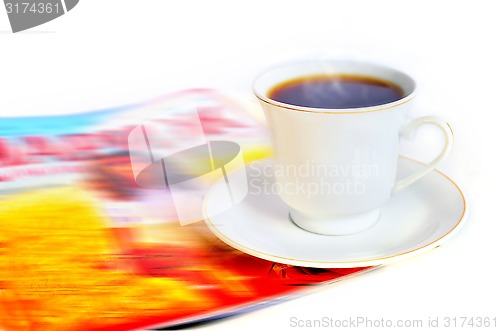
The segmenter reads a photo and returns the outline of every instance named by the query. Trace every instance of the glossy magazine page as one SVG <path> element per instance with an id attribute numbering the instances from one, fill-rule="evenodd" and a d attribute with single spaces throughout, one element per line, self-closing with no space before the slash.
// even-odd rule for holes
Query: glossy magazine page
<path id="1" fill-rule="evenodd" d="M 270 156 L 267 132 L 253 105 L 211 90 L 186 90 L 138 104 L 66 116 L 0 118 L 0 330 L 126 330 L 187 325 L 199 321 L 207 321 L 249 311 L 298 295 L 314 286 L 331 283 L 371 268 L 329 269 L 299 267 L 272 262 L 251 256 L 229 247 L 214 236 L 200 218 L 181 225 L 168 188 L 141 187 L 137 183 L 128 147 L 130 133 L 141 123 L 154 118 L 161 131 L 172 133 L 167 148 L 174 148 L 194 135 L 189 110 L 196 109 L 206 141 L 230 140 L 239 143 L 245 163 Z M 203 199 L 203 195 L 189 195 L 187 203 L 193 205 Z"/>

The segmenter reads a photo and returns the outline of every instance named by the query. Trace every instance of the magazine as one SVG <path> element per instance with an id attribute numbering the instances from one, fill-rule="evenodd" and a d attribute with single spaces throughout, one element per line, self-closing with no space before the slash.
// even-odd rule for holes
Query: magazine
<path id="1" fill-rule="evenodd" d="M 184 132 L 180 141 L 192 132 L 189 110 L 196 109 L 206 139 L 211 141 L 224 140 L 236 141 L 241 147 L 245 163 L 271 156 L 266 127 L 252 105 L 212 90 L 199 89 L 182 91 L 137 104 L 73 115 L 0 119 L 0 274 L 0 330 L 126 330 L 181 327 L 243 313 L 288 299 L 310 290 L 312 286 L 329 284 L 374 268 L 328 269 L 299 267 L 272 262 L 251 256 L 229 247 L 214 236 L 201 219 L 189 224 L 180 224 L 167 189 L 157 189 L 138 186 L 134 176 L 128 146 L 128 136 L 137 125 L 153 118 L 165 132 Z"/>

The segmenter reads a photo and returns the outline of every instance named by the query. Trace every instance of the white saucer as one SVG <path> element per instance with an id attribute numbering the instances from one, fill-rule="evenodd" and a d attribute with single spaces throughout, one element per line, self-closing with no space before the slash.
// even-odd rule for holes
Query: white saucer
<path id="1" fill-rule="evenodd" d="M 450 178 L 438 171 L 434 171 L 395 196 L 381 208 L 381 217 L 377 223 L 369 229 L 355 234 L 342 236 L 328 236 L 311 233 L 296 226 L 289 218 L 289 209 L 276 194 L 265 194 L 263 188 L 260 194 L 256 194 L 259 190 L 250 183 L 249 193 L 243 201 L 232 208 L 217 215 L 218 206 L 227 200 L 227 186 L 224 180 L 217 182 L 206 196 L 204 210 L 206 223 L 214 234 L 227 244 L 241 251 L 260 258 L 276 262 L 299 266 L 329 268 L 349 268 L 384 264 L 419 254 L 438 246 L 457 231 L 466 217 L 466 200 L 460 189 Z M 415 172 L 422 167 L 422 163 L 401 157 L 399 161 L 399 178 Z M 254 178 L 269 161 L 264 159 L 237 171 L 246 171 L 249 179 Z M 257 179 L 253 184 L 264 182 Z"/>

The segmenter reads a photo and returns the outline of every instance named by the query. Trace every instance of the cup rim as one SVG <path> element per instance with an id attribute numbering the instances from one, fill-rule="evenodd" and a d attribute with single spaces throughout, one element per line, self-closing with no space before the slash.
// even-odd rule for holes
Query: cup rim
<path id="1" fill-rule="evenodd" d="M 294 111 L 321 114 L 346 114 L 367 113 L 385 110 L 397 107 L 410 101 L 416 96 L 417 88 L 415 80 L 407 74 L 401 71 L 391 67 L 379 64 L 373 62 L 331 59 L 329 60 L 307 60 L 284 63 L 270 67 L 259 74 L 254 80 L 252 84 L 252 89 L 255 96 L 261 101 L 270 105 L 284 109 Z M 413 84 L 413 89 L 405 96 L 395 101 L 378 105 L 364 107 L 344 108 L 324 108 L 308 107 L 289 104 L 274 100 L 266 96 L 266 92 L 259 91 L 256 86 L 259 80 L 270 71 L 285 67 L 298 66 L 306 64 L 313 64 L 316 62 L 320 63 L 320 62 L 355 65 L 367 65 L 402 75 Z M 281 83 L 277 81 L 275 85 Z"/>

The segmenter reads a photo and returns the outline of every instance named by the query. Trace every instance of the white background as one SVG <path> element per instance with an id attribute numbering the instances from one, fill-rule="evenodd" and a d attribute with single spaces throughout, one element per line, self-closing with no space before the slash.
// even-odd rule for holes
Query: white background
<path id="1" fill-rule="evenodd" d="M 251 96 L 251 82 L 254 76 L 269 65 L 289 59 L 343 57 L 370 60 L 392 65 L 413 75 L 418 80 L 420 91 L 412 116 L 434 114 L 449 120 L 455 133 L 455 147 L 451 155 L 440 168 L 459 184 L 467 196 L 471 210 L 468 221 L 459 233 L 442 247 L 420 256 L 320 290 L 311 295 L 259 311 L 205 326 L 205 330 L 264 329 L 287 330 L 292 316 L 302 319 L 316 319 L 325 316 L 337 319 L 364 316 L 374 319 L 425 319 L 440 316 L 497 316 L 497 326 L 500 322 L 498 254 L 500 250 L 498 135 L 500 76 L 498 37 L 500 30 L 500 7 L 493 1 L 256 1 L 81 0 L 78 6 L 63 17 L 23 33 L 11 34 L 6 12 L 0 9 L 0 114 L 4 116 L 75 112 L 124 104 L 186 87 L 214 87 Z M 402 154 L 428 161 L 439 148 L 439 135 L 430 129 L 417 134 L 415 142 L 404 144 Z"/>

